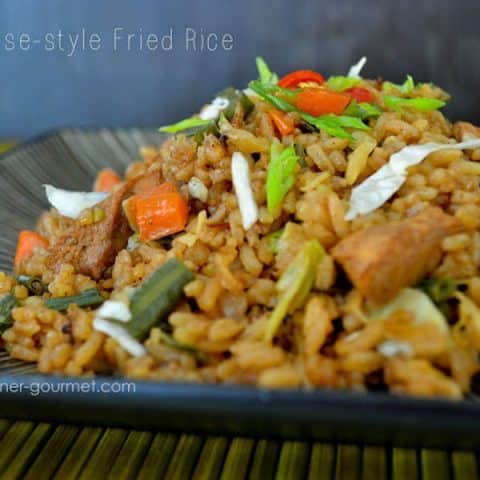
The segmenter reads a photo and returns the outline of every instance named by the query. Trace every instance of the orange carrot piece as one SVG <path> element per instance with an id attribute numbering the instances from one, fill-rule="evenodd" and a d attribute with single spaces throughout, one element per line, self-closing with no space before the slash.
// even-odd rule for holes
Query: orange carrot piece
<path id="1" fill-rule="evenodd" d="M 280 111 L 281 110 L 273 109 L 268 111 L 268 113 L 272 121 L 282 137 L 290 134 L 294 131 L 295 127 L 293 122 L 285 113 Z"/>
<path id="2" fill-rule="evenodd" d="M 164 237 L 183 230 L 188 220 L 188 205 L 178 192 L 173 192 L 161 193 L 155 192 L 148 196 L 146 195 L 139 196 L 135 201 L 135 223 L 138 229 L 140 242 L 146 242 Z"/>
<path id="3" fill-rule="evenodd" d="M 32 231 L 25 230 L 20 232 L 18 239 L 17 248 L 14 264 L 15 270 L 18 270 L 22 262 L 31 257 L 34 252 L 34 248 L 37 246 L 45 248 L 48 248 L 49 244 L 48 240 L 36 232 Z"/>
<path id="4" fill-rule="evenodd" d="M 188 207 L 185 201 L 176 191 L 175 185 L 170 182 L 166 182 L 150 190 L 134 195 L 125 201 L 123 205 L 124 210 L 131 227 L 138 232 L 140 241 L 145 242 L 163 237 L 179 231 L 183 230 L 188 220 Z"/>
<path id="5" fill-rule="evenodd" d="M 94 186 L 94 191 L 99 192 L 111 192 L 116 185 L 122 181 L 120 177 L 117 173 L 110 169 L 104 167 L 98 174 Z"/>
<path id="6" fill-rule="evenodd" d="M 136 210 L 139 199 L 144 198 L 150 198 L 151 196 L 164 194 L 165 193 L 172 193 L 177 191 L 174 184 L 170 182 L 166 182 L 149 190 L 132 196 L 123 202 L 123 206 L 125 214 L 129 222 L 131 228 L 135 230 L 137 229 L 136 220 Z"/>

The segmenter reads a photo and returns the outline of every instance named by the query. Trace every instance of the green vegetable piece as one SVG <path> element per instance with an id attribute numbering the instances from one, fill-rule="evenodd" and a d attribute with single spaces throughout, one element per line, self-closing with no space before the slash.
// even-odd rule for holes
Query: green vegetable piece
<path id="1" fill-rule="evenodd" d="M 245 118 L 253 111 L 254 105 L 252 101 L 241 91 L 232 87 L 229 87 L 217 94 L 217 97 L 226 98 L 229 102 L 229 104 L 222 112 L 228 120 L 231 120 L 235 112 L 238 103 L 242 104 L 243 113 Z"/>
<path id="2" fill-rule="evenodd" d="M 265 340 L 271 342 L 278 330 L 283 320 L 287 314 L 292 313 L 298 308 L 302 306 L 314 283 L 317 267 L 325 253 L 323 248 L 317 240 L 310 240 L 305 245 L 279 279 L 276 286 L 279 293 L 278 302 L 269 319 L 265 333 Z"/>
<path id="3" fill-rule="evenodd" d="M 183 294 L 183 287 L 194 278 L 192 272 L 181 262 L 176 259 L 171 259 L 152 273 L 135 291 L 132 296 L 130 306 L 132 315 L 132 319 L 126 324 L 126 329 L 131 335 L 139 340 L 143 340 L 154 326 L 159 324 L 176 306 Z"/>
<path id="4" fill-rule="evenodd" d="M 162 339 L 165 344 L 171 348 L 184 352 L 192 356 L 198 364 L 205 364 L 208 362 L 208 358 L 206 354 L 195 348 L 189 345 L 184 344 L 179 342 L 171 335 L 160 329 Z"/>
<path id="5" fill-rule="evenodd" d="M 267 202 L 268 211 L 273 215 L 277 214 L 281 203 L 285 196 L 294 184 L 295 178 L 293 174 L 296 163 L 299 158 L 293 145 L 284 149 L 276 137 L 272 142 L 270 152 L 270 161 L 268 165 L 266 186 Z"/>
<path id="6" fill-rule="evenodd" d="M 350 116 L 357 117 L 364 120 L 377 117 L 381 115 L 382 111 L 378 106 L 370 103 L 364 102 L 358 103 L 354 98 L 345 110 L 344 115 Z"/>
<path id="7" fill-rule="evenodd" d="M 276 96 L 277 93 L 287 98 L 293 98 L 297 95 L 298 91 L 293 91 L 274 86 L 263 85 L 258 81 L 253 81 L 249 83 L 249 87 L 261 97 L 273 105 L 277 109 L 288 112 L 294 111 L 300 113 L 303 119 L 316 128 L 329 134 L 341 138 L 345 138 L 352 139 L 351 134 L 344 128 L 351 128 L 359 130 L 369 130 L 369 128 L 360 118 L 344 115 L 339 115 L 329 114 L 316 117 L 302 112 L 282 97 Z"/>
<path id="8" fill-rule="evenodd" d="M 302 117 L 307 121 L 313 125 L 319 130 L 324 131 L 330 135 L 341 138 L 353 139 L 352 135 L 344 128 L 350 128 L 358 130 L 366 131 L 370 129 L 360 118 L 350 116 L 329 114 L 316 117 L 306 114 L 302 114 Z"/>
<path id="9" fill-rule="evenodd" d="M 453 297 L 458 287 L 458 282 L 454 279 L 446 277 L 435 277 L 424 280 L 419 286 L 435 303 L 439 304 Z"/>
<path id="10" fill-rule="evenodd" d="M 282 228 L 268 235 L 268 245 L 269 249 L 272 253 L 277 254 L 278 252 L 278 242 L 280 238 L 284 232 L 285 228 Z"/>
<path id="11" fill-rule="evenodd" d="M 98 289 L 94 288 L 83 291 L 76 295 L 72 296 L 62 297 L 58 297 L 52 298 L 45 300 L 44 305 L 48 308 L 62 312 L 67 310 L 70 304 L 76 304 L 81 308 L 97 306 L 103 303 L 104 299 L 100 293 Z"/>
<path id="12" fill-rule="evenodd" d="M 344 76 L 332 76 L 327 80 L 327 84 L 330 89 L 338 92 L 342 92 L 351 88 L 358 84 L 361 80 L 360 78 Z"/>
<path id="13" fill-rule="evenodd" d="M 28 289 L 29 293 L 33 295 L 40 296 L 47 291 L 47 287 L 44 284 L 40 278 L 33 276 L 21 275 L 16 276 L 16 281 L 21 285 L 22 285 Z"/>
<path id="14" fill-rule="evenodd" d="M 382 90 L 387 93 L 391 93 L 397 90 L 402 94 L 407 95 L 411 93 L 415 87 L 414 81 L 411 75 L 407 75 L 405 82 L 402 84 L 397 84 L 390 82 L 384 82 L 382 86 Z"/>
<path id="15" fill-rule="evenodd" d="M 279 87 L 266 85 L 257 80 L 249 82 L 248 87 L 256 92 L 259 96 L 270 103 L 276 108 L 282 111 L 290 112 L 293 111 L 299 111 L 296 107 L 283 98 L 276 96 L 275 93 L 280 93 L 287 97 L 293 98 L 297 93 L 294 91 L 288 91 Z"/>
<path id="16" fill-rule="evenodd" d="M 17 305 L 18 307 L 18 302 L 16 298 L 11 292 L 0 297 L 0 333 L 2 333 L 8 328 L 13 325 L 12 311 Z"/>
<path id="17" fill-rule="evenodd" d="M 444 101 L 436 99 L 423 97 L 409 98 L 409 99 L 388 95 L 384 95 L 384 102 L 387 107 L 395 111 L 399 111 L 403 108 L 410 108 L 419 111 L 424 112 L 428 112 L 436 110 L 445 106 L 446 104 Z"/>
<path id="18" fill-rule="evenodd" d="M 185 130 L 194 128 L 203 127 L 203 128 L 207 126 L 211 123 L 211 120 L 204 120 L 198 117 L 192 117 L 178 122 L 175 124 L 164 126 L 159 129 L 160 132 L 173 133 L 173 134 L 185 131 Z"/>
<path id="19" fill-rule="evenodd" d="M 262 84 L 277 84 L 278 80 L 278 75 L 272 72 L 262 57 L 256 57 L 256 64 L 259 75 L 259 79 Z"/>

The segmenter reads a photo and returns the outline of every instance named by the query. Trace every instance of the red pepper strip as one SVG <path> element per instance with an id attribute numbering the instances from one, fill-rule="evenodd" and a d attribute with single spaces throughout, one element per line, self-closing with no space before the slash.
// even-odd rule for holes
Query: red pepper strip
<path id="1" fill-rule="evenodd" d="M 373 101 L 373 97 L 372 93 L 368 90 L 364 88 L 360 87 L 353 87 L 349 89 L 348 88 L 347 92 L 351 97 L 355 99 L 360 103 L 365 102 L 369 103 Z"/>
<path id="2" fill-rule="evenodd" d="M 331 91 L 321 88 L 306 88 L 295 97 L 294 103 L 297 108 L 304 112 L 317 117 L 326 114 L 334 114 L 338 115 L 342 113 L 350 102 L 351 98 L 350 95 Z"/>
<path id="3" fill-rule="evenodd" d="M 324 77 L 320 74 L 316 72 L 309 70 L 297 70 L 286 75 L 279 80 L 278 85 L 283 88 L 293 88 L 297 87 L 301 83 L 310 82 L 314 82 L 320 85 L 322 85 L 325 81 Z"/>

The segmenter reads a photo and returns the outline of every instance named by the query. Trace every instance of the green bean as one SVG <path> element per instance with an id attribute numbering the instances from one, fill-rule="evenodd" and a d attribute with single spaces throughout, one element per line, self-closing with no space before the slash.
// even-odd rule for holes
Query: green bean
<path id="1" fill-rule="evenodd" d="M 53 309 L 62 312 L 67 310 L 70 304 L 76 304 L 80 307 L 90 307 L 99 305 L 104 302 L 104 299 L 97 288 L 93 289 L 89 289 L 82 292 L 77 295 L 64 297 L 58 297 L 47 299 L 44 303 L 47 308 Z"/>
<path id="2" fill-rule="evenodd" d="M 40 278 L 34 276 L 22 275 L 18 275 L 15 280 L 21 285 L 25 286 L 32 295 L 40 296 L 47 291 L 47 288 Z"/>
<path id="3" fill-rule="evenodd" d="M 194 278 L 192 272 L 181 262 L 175 259 L 171 259 L 152 273 L 135 291 L 131 299 L 131 307 L 132 319 L 126 324 L 126 328 L 131 335 L 139 340 L 143 340 L 154 326 L 160 323 L 176 306 L 183 294 L 183 287 Z"/>

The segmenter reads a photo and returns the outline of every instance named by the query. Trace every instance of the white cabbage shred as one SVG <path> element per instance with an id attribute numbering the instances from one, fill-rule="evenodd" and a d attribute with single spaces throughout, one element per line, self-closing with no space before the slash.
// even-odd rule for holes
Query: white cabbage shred
<path id="1" fill-rule="evenodd" d="M 139 357 L 147 354 L 145 347 L 141 344 L 125 330 L 122 326 L 105 319 L 98 317 L 96 317 L 93 322 L 94 329 L 107 335 L 115 339 L 119 344 L 123 348 L 133 356 Z"/>
<path id="2" fill-rule="evenodd" d="M 393 194 L 397 192 L 406 180 L 408 167 L 419 164 L 422 161 L 430 154 L 437 151 L 445 149 L 455 149 L 459 150 L 480 148 L 480 138 L 459 143 L 446 144 L 430 143 L 419 145 L 410 145 L 397 152 L 391 156 L 389 162 L 382 167 L 352 190 L 348 211 L 345 216 L 346 221 L 352 220 L 358 216 L 366 214 L 371 212 L 383 205 Z"/>
<path id="3" fill-rule="evenodd" d="M 414 352 L 411 346 L 408 342 L 393 340 L 386 340 L 377 346 L 377 351 L 381 354 L 386 357 L 392 357 L 398 355 L 408 356 L 412 356 Z"/>
<path id="4" fill-rule="evenodd" d="M 347 74 L 348 77 L 361 78 L 360 73 L 367 61 L 367 57 L 364 56 L 355 64 L 351 66 Z"/>
<path id="5" fill-rule="evenodd" d="M 203 107 L 199 115 L 202 120 L 216 120 L 219 116 L 222 111 L 229 106 L 229 99 L 222 97 L 216 97 L 212 102 L 212 103 L 207 105 Z"/>
<path id="6" fill-rule="evenodd" d="M 121 301 L 109 300 L 104 302 L 102 306 L 96 311 L 96 316 L 106 319 L 111 319 L 125 323 L 131 320 L 131 313 L 128 307 L 128 305 Z"/>
<path id="7" fill-rule="evenodd" d="M 62 215 L 73 219 L 77 219 L 82 211 L 92 207 L 106 199 L 109 195 L 109 193 L 99 192 L 82 192 L 70 191 L 57 188 L 50 185 L 44 185 L 49 203 Z"/>
<path id="8" fill-rule="evenodd" d="M 232 170 L 232 179 L 236 194 L 242 219 L 242 223 L 245 230 L 247 230 L 258 220 L 258 208 L 254 198 L 250 181 L 248 161 L 241 152 L 234 152 L 232 156 L 231 168 Z"/>
<path id="9" fill-rule="evenodd" d="M 126 331 L 122 326 L 115 322 L 119 322 L 126 323 L 131 320 L 131 313 L 127 304 L 121 301 L 111 300 L 105 302 L 96 312 L 93 324 L 94 329 L 107 335 L 115 339 L 119 344 L 123 348 L 133 356 L 138 357 L 147 354 L 145 347 Z"/>

